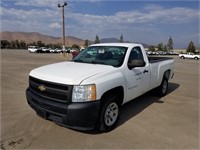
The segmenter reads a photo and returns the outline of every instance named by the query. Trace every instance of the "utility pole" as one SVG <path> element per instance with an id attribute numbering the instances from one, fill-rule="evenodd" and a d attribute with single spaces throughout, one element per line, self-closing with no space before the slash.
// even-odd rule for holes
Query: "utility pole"
<path id="1" fill-rule="evenodd" d="M 62 8 L 62 26 L 63 40 L 63 54 L 65 50 L 65 27 L 64 14 L 64 7 L 67 6 L 67 2 L 65 2 L 61 5 L 62 4 L 58 4 L 58 7 L 61 8 Z"/>

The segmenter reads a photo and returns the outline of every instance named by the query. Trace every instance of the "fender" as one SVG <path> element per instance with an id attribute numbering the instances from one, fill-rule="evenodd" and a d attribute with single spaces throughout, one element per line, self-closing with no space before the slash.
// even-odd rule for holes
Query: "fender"
<path id="1" fill-rule="evenodd" d="M 113 69 L 115 70 L 107 72 L 100 74 L 97 75 L 87 79 L 82 82 L 82 85 L 87 84 L 91 84 L 95 82 L 93 81 L 95 81 L 97 92 L 97 99 L 99 99 L 100 100 L 104 93 L 105 93 L 110 90 L 120 86 L 123 87 L 124 91 L 126 90 L 126 82 L 123 74 L 122 73 L 122 69 L 116 68 Z M 124 97 L 126 96 L 126 93 L 124 93 Z M 124 98 L 123 99 L 124 102 Z"/>

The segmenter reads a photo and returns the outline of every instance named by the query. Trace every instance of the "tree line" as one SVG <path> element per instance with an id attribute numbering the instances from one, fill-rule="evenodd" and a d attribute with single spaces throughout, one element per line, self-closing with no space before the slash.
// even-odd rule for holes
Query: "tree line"
<path id="1" fill-rule="evenodd" d="M 41 47 L 54 48 L 60 48 L 62 44 L 61 43 L 53 44 L 46 44 L 44 43 L 40 40 L 36 42 L 28 43 L 22 40 L 19 41 L 19 40 L 10 41 L 6 40 L 1 40 L 1 49 L 27 49 L 27 47 L 32 45 Z M 162 43 L 160 43 L 156 46 L 152 46 L 154 45 L 149 46 L 149 50 L 152 51 L 163 51 L 167 52 L 168 51 L 172 51 L 173 49 L 173 45 L 174 43 L 172 38 L 170 35 L 170 37 L 167 44 L 165 45 Z M 191 40 L 187 48 L 187 52 L 190 52 L 195 53 L 196 49 L 196 48 L 193 42 Z M 87 47 L 93 43 L 86 39 L 83 46 L 86 47 Z M 97 34 L 94 41 L 95 44 L 100 43 L 99 37 Z M 119 42 L 123 43 L 124 41 L 123 35 L 121 34 Z M 80 49 L 80 46 L 76 44 L 74 44 L 73 43 L 72 48 L 76 48 Z"/>
<path id="2" fill-rule="evenodd" d="M 149 51 L 157 51 L 155 50 L 159 51 L 163 51 L 166 52 L 171 51 L 175 48 L 173 48 L 174 43 L 171 36 L 170 37 L 167 44 L 165 45 L 162 43 L 160 43 L 156 46 L 152 46 L 154 45 L 149 46 Z M 186 50 L 186 52 L 196 53 L 194 52 L 196 52 L 196 48 L 193 42 L 194 41 L 190 41 L 190 42 Z"/>
<path id="3" fill-rule="evenodd" d="M 170 37 L 167 44 L 165 46 L 163 43 L 159 43 L 157 46 L 150 45 L 149 47 L 149 51 L 156 51 L 157 48 L 157 51 L 163 51 L 167 52 L 168 51 L 172 51 L 173 49 L 173 44 L 174 44 L 171 35 Z"/>
<path id="4" fill-rule="evenodd" d="M 24 42 L 26 41 L 20 40 L 21 41 L 17 40 L 11 41 L 5 40 L 1 40 L 1 49 L 27 49 L 27 47 L 32 45 L 42 47 L 53 48 L 57 48 L 61 46 L 61 43 L 53 44 L 46 44 L 39 40 L 40 41 L 29 43 Z"/>
<path id="5" fill-rule="evenodd" d="M 1 49 L 27 49 L 29 45 L 30 46 L 35 46 L 42 47 L 53 48 L 53 49 L 57 48 L 61 48 L 62 44 L 61 43 L 53 44 L 46 44 L 44 43 L 40 40 L 36 42 L 28 43 L 24 42 L 26 41 L 20 40 L 21 41 L 17 40 L 11 41 L 11 42 L 7 40 L 1 40 Z M 70 47 L 73 48 L 80 49 L 80 46 L 76 44 L 74 44 Z"/>

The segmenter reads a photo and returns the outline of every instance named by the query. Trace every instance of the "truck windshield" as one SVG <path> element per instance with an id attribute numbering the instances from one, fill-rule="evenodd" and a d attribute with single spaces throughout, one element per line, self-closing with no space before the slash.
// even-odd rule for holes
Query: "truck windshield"
<path id="1" fill-rule="evenodd" d="M 95 64 L 99 64 L 110 65 L 114 67 L 120 67 L 123 63 L 126 52 L 128 48 L 127 47 L 113 46 L 92 46 L 87 48 L 80 53 L 72 60 L 75 62 L 88 63 Z"/>

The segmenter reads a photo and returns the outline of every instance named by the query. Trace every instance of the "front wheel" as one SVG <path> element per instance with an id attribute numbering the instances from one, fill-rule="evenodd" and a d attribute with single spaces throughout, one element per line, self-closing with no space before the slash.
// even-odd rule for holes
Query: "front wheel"
<path id="1" fill-rule="evenodd" d="M 99 130 L 102 132 L 108 132 L 114 129 L 118 121 L 120 114 L 120 106 L 118 102 L 118 97 L 114 95 L 108 95 L 108 97 L 107 95 L 103 101 L 105 102 L 102 105 L 101 111 L 100 113 L 99 120 L 97 125 Z"/>

